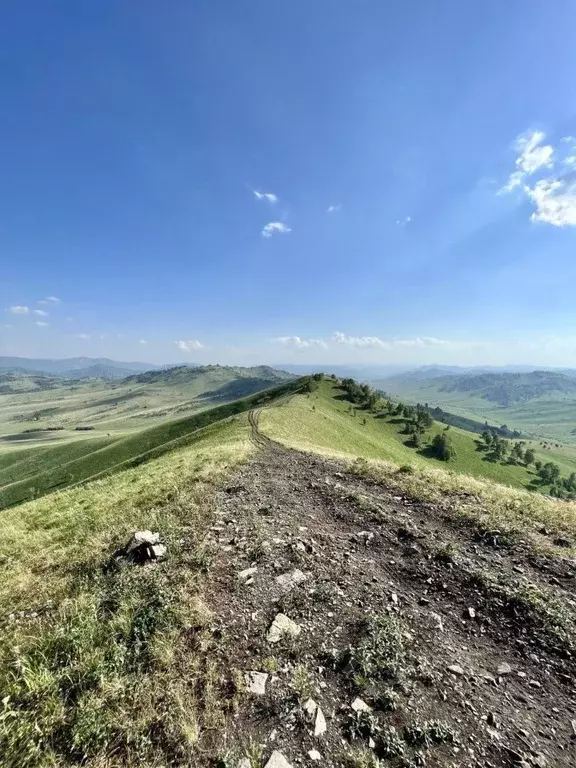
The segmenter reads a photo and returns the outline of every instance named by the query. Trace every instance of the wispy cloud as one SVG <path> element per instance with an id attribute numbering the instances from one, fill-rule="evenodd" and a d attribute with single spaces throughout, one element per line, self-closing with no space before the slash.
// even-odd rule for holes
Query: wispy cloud
<path id="1" fill-rule="evenodd" d="M 48 296 L 43 299 L 37 302 L 39 304 L 48 304 L 50 303 L 57 304 L 61 303 L 61 299 L 57 297 L 53 296 Z"/>
<path id="2" fill-rule="evenodd" d="M 399 226 L 404 227 L 408 225 L 411 221 L 411 216 L 408 215 L 408 216 L 396 221 L 396 225 Z"/>
<path id="3" fill-rule="evenodd" d="M 268 192 L 266 193 L 255 190 L 252 190 L 255 197 L 259 200 L 263 200 L 273 205 L 279 200 L 276 194 Z"/>
<path id="4" fill-rule="evenodd" d="M 576 157 L 573 137 L 565 137 L 560 140 L 560 146 L 555 148 L 551 143 L 543 144 L 546 135 L 539 130 L 528 135 L 519 137 L 514 145 L 518 154 L 515 161 L 516 170 L 511 173 L 506 184 L 499 192 L 510 192 L 518 188 L 534 206 L 534 210 L 530 217 L 533 222 L 543 223 L 558 227 L 576 226 L 576 182 L 573 177 L 573 170 L 576 166 Z M 538 178 L 533 182 L 530 177 L 536 174 Z M 570 145 L 568 151 L 561 145 Z"/>
<path id="5" fill-rule="evenodd" d="M 341 203 L 336 205 L 330 205 L 327 209 L 326 213 L 335 213 L 340 211 L 342 207 Z"/>
<path id="6" fill-rule="evenodd" d="M 80 333 L 75 336 L 79 339 L 86 340 L 91 338 L 90 334 L 82 333 Z"/>
<path id="7" fill-rule="evenodd" d="M 273 340 L 276 343 L 289 348 L 302 350 L 314 348 L 321 348 L 326 349 L 328 346 L 324 340 L 313 338 L 305 339 L 298 336 L 289 336 L 285 337 L 279 337 Z"/>
<path id="8" fill-rule="evenodd" d="M 140 339 L 139 342 L 140 345 L 147 345 L 148 343 L 148 341 L 144 339 Z"/>
<path id="9" fill-rule="evenodd" d="M 39 309 L 35 309 L 31 311 L 36 315 L 41 316 L 48 316 L 49 313 L 43 310 Z"/>
<path id="10" fill-rule="evenodd" d="M 278 233 L 283 234 L 291 232 L 291 228 L 285 224 L 281 222 L 270 222 L 265 225 L 261 232 L 261 235 L 266 238 L 270 238 L 273 234 Z"/>
<path id="11" fill-rule="evenodd" d="M 35 324 L 39 327 L 46 327 L 50 324 L 48 322 L 42 321 L 36 321 Z"/>
<path id="12" fill-rule="evenodd" d="M 22 315 L 27 314 L 30 312 L 29 307 L 22 305 L 15 305 L 8 308 L 7 311 L 13 314 L 18 315 Z"/>
<path id="13" fill-rule="evenodd" d="M 178 348 L 182 351 L 187 352 L 204 349 L 205 345 L 198 340 L 179 340 L 174 342 Z"/>
<path id="14" fill-rule="evenodd" d="M 349 336 L 340 332 L 335 332 L 332 338 L 336 343 L 352 347 L 363 348 L 373 348 L 390 349 L 392 345 L 375 336 L 365 336 L 359 337 Z"/>

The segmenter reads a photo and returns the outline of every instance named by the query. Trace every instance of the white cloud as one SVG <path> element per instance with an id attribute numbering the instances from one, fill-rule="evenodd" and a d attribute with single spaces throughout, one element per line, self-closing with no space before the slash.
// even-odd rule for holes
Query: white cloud
<path id="1" fill-rule="evenodd" d="M 375 336 L 351 337 L 339 332 L 335 332 L 332 338 L 337 343 L 353 347 L 362 348 L 373 348 L 390 349 L 391 347 L 390 343 L 382 340 Z"/>
<path id="2" fill-rule="evenodd" d="M 298 336 L 290 336 L 288 337 L 279 337 L 273 340 L 274 342 L 290 348 L 304 350 L 304 349 L 319 348 L 327 349 L 327 345 L 325 341 L 321 339 L 316 339 L 312 338 L 308 339 L 304 339 Z"/>
<path id="3" fill-rule="evenodd" d="M 530 217 L 531 221 L 548 224 L 558 227 L 576 226 L 576 183 L 568 178 L 571 171 L 576 168 L 576 154 L 566 155 L 566 150 L 559 147 L 558 153 L 551 144 L 543 145 L 545 134 L 540 131 L 518 138 L 514 147 L 519 153 L 515 160 L 516 170 L 511 173 L 505 186 L 499 192 L 509 192 L 519 187 L 535 208 Z M 571 145 L 570 152 L 575 153 L 574 138 L 569 136 L 561 138 L 560 143 Z M 554 167 L 554 157 L 560 153 L 562 171 L 551 171 Z M 531 183 L 526 179 L 536 173 L 541 177 Z"/>
<path id="4" fill-rule="evenodd" d="M 147 340 L 143 339 L 140 339 L 139 342 L 139 344 L 143 345 L 147 345 L 148 344 Z"/>
<path id="5" fill-rule="evenodd" d="M 542 169 L 549 168 L 553 166 L 554 147 L 550 144 L 542 145 L 546 135 L 541 131 L 536 131 L 530 134 L 518 137 L 514 145 L 514 149 L 518 152 L 515 162 L 517 170 L 511 173 L 506 184 L 500 192 L 509 192 L 522 185 L 526 176 L 531 175 Z"/>
<path id="6" fill-rule="evenodd" d="M 178 348 L 182 351 L 189 352 L 193 350 L 200 350 L 205 348 L 204 344 L 197 340 L 179 340 L 174 342 Z"/>
<path id="7" fill-rule="evenodd" d="M 40 327 L 45 327 L 49 325 L 49 323 L 44 321 L 36 321 L 35 324 Z"/>
<path id="8" fill-rule="evenodd" d="M 526 194 L 532 200 L 536 207 L 536 211 L 531 216 L 532 221 L 550 224 L 557 227 L 576 226 L 576 183 L 568 184 L 557 179 L 544 179 L 537 182 L 533 188 L 525 187 Z"/>
<path id="9" fill-rule="evenodd" d="M 408 215 L 402 219 L 396 221 L 396 225 L 404 227 L 405 226 L 411 222 L 411 216 Z"/>
<path id="10" fill-rule="evenodd" d="M 282 233 L 282 234 L 291 232 L 291 228 L 281 222 L 271 222 L 266 224 L 262 230 L 261 233 L 263 237 L 267 238 L 271 237 L 275 233 Z"/>
<path id="11" fill-rule="evenodd" d="M 49 313 L 43 310 L 37 309 L 32 310 L 32 312 L 39 316 L 44 316 L 42 317 L 48 316 Z"/>
<path id="12" fill-rule="evenodd" d="M 273 205 L 278 201 L 278 196 L 273 193 L 266 193 L 260 192 L 256 190 L 252 190 L 255 197 L 259 200 L 265 200 Z"/>
<path id="13" fill-rule="evenodd" d="M 57 304 L 61 303 L 61 299 L 57 297 L 53 296 L 48 296 L 43 299 L 38 301 L 37 303 L 43 305 L 52 303 L 53 304 Z"/>
<path id="14" fill-rule="evenodd" d="M 80 333 L 75 336 L 78 338 L 84 340 L 90 339 L 91 338 L 89 334 L 84 333 Z"/>
<path id="15" fill-rule="evenodd" d="M 341 204 L 336 204 L 338 205 L 330 205 L 327 209 L 327 213 L 332 213 L 339 212 L 342 208 Z"/>
<path id="16" fill-rule="evenodd" d="M 16 306 L 12 306 L 6 311 L 8 311 L 13 314 L 20 315 L 28 314 L 30 310 L 27 306 L 21 305 L 14 305 Z"/>

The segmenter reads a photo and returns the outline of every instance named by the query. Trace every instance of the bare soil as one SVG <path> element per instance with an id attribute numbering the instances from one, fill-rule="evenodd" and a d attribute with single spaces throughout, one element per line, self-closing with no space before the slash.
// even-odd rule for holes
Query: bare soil
<path id="1" fill-rule="evenodd" d="M 237 472 L 227 487 L 218 491 L 208 546 L 212 558 L 206 598 L 217 619 L 219 638 L 213 661 L 221 673 L 222 695 L 241 688 L 246 671 L 268 672 L 265 695 L 240 692 L 240 704 L 226 732 L 227 766 L 246 756 L 261 766 L 278 749 L 291 765 L 360 766 L 359 748 L 381 760 L 383 766 L 576 766 L 576 694 L 573 638 L 563 636 L 548 604 L 573 612 L 576 565 L 573 560 L 538 556 L 525 541 L 504 541 L 497 532 L 480 531 L 451 514 L 449 504 L 438 506 L 403 497 L 335 462 L 283 448 L 258 433 L 257 412 L 250 414 L 253 438 L 261 449 L 257 457 Z M 403 628 L 403 647 L 380 647 L 384 658 L 398 651 L 395 665 L 364 674 L 355 660 L 369 637 L 376 616 L 387 625 Z M 277 613 L 284 613 L 302 628 L 298 637 L 270 644 L 266 635 Z M 323 735 L 314 737 L 314 720 L 303 708 L 309 697 L 320 707 L 328 725 Z M 301 570 L 307 579 L 287 590 L 276 582 L 277 576 Z M 358 716 L 350 705 L 358 696 L 372 711 Z M 544 608 L 530 597 L 535 587 L 551 598 Z M 308 753 L 315 749 L 322 757 L 314 764 Z M 258 568 L 251 576 L 238 577 L 249 567 Z M 214 753 L 207 742 L 205 754 Z"/>

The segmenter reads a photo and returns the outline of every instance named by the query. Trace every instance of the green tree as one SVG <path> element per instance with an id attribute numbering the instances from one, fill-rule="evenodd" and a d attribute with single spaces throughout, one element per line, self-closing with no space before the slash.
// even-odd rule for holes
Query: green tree
<path id="1" fill-rule="evenodd" d="M 436 457 L 443 461 L 449 461 L 455 458 L 456 454 L 450 435 L 445 430 L 435 436 L 432 441 L 431 446 Z"/>
<path id="2" fill-rule="evenodd" d="M 534 463 L 535 459 L 535 453 L 533 449 L 529 448 L 525 451 L 524 456 L 524 460 L 525 466 L 528 466 Z"/>

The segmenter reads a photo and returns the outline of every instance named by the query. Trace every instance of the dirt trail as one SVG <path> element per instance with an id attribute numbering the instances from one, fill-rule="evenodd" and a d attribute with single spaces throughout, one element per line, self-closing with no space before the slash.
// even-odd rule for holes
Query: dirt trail
<path id="1" fill-rule="evenodd" d="M 368 766 L 350 761 L 355 748 L 373 750 L 385 766 L 538 766 L 576 766 L 576 743 L 571 722 L 576 716 L 574 662 L 566 648 L 521 607 L 486 589 L 478 573 L 553 588 L 548 573 L 532 566 L 524 550 L 502 550 L 471 540 L 470 531 L 454 524 L 444 510 L 395 495 L 386 488 L 351 473 L 338 463 L 288 450 L 259 433 L 257 412 L 249 413 L 253 441 L 262 449 L 256 458 L 237 472 L 229 486 L 219 492 L 209 544 L 214 561 L 206 598 L 219 620 L 221 638 L 215 659 L 229 688 L 236 670 L 268 672 L 265 695 L 247 693 L 233 722 L 228 747 L 237 756 L 256 751 L 263 765 L 275 748 L 292 764 L 314 764 L 307 752 L 317 749 L 322 766 Z M 266 633 L 280 611 L 302 628 L 296 640 L 269 644 Z M 302 707 L 310 697 L 319 705 L 328 725 L 323 736 L 314 737 L 314 722 Z M 307 578 L 299 583 L 281 585 L 276 579 L 297 569 Z M 357 696 L 372 708 L 370 713 L 357 714 L 350 706 Z M 564 600 L 572 591 L 571 573 L 558 589 Z M 369 641 L 376 625 L 385 628 L 372 647 Z M 238 576 L 248 567 L 258 570 Z"/>

